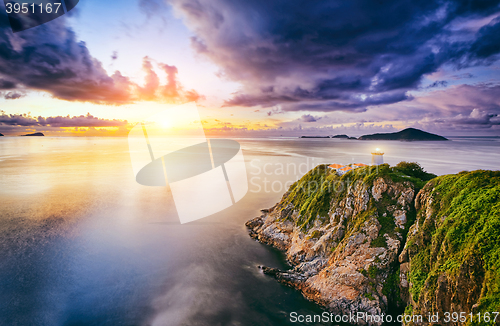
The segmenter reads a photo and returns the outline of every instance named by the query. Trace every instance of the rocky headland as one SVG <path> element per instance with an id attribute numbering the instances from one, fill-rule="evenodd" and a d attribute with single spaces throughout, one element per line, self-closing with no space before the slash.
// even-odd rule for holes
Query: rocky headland
<path id="1" fill-rule="evenodd" d="M 306 298 L 319 304 L 332 313 L 340 315 L 362 312 L 372 315 L 390 314 L 422 314 L 457 311 L 474 312 L 499 311 L 500 305 L 500 249 L 500 172 L 478 171 L 437 177 L 422 170 L 418 164 L 403 162 L 394 167 L 384 164 L 377 167 L 358 168 L 340 176 L 323 164 L 316 167 L 295 183 L 274 207 L 262 210 L 262 215 L 246 223 L 251 237 L 285 252 L 290 269 L 286 271 L 260 265 L 263 272 L 300 291 Z M 379 322 L 366 322 L 362 320 L 358 324 L 383 324 Z M 423 324 L 429 324 L 424 317 Z M 487 202 L 480 204 L 481 199 Z"/>

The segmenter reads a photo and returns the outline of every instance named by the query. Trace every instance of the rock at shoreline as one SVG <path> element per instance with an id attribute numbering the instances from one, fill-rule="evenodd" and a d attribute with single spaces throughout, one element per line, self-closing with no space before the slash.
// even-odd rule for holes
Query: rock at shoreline
<path id="1" fill-rule="evenodd" d="M 23 135 L 21 136 L 45 136 L 44 134 L 40 132 L 37 132 L 35 133 Z"/>
<path id="2" fill-rule="evenodd" d="M 0 136 L 4 136 L 4 135 L 0 133 Z"/>

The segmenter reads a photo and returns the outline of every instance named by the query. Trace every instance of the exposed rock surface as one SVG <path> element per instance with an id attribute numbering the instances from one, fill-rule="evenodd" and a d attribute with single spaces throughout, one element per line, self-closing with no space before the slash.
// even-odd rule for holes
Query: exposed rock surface
<path id="1" fill-rule="evenodd" d="M 423 316 L 422 322 L 404 322 L 408 325 L 500 325 L 500 315 L 494 323 L 495 312 L 500 312 L 500 171 L 475 171 L 437 177 L 428 182 L 432 177 L 415 164 L 403 162 L 392 168 L 385 164 L 378 167 L 356 169 L 340 177 L 324 166 L 318 166 L 293 185 L 280 202 L 270 209 L 262 210 L 262 215 L 246 222 L 251 237 L 284 251 L 291 268 L 286 271 L 260 266 L 263 272 L 274 277 L 279 281 L 301 291 L 305 297 L 323 306 L 334 314 L 346 315 L 361 312 L 377 315 L 392 313 L 394 308 L 409 316 Z M 428 314 L 440 316 L 437 322 L 429 322 Z M 358 320 L 358 324 L 364 324 L 364 320 Z M 416 189 L 424 187 L 415 195 Z M 382 323 L 368 322 L 377 325 Z"/>
<path id="2" fill-rule="evenodd" d="M 390 282 L 397 273 L 397 259 L 402 247 L 404 232 L 411 224 L 414 212 L 412 203 L 415 195 L 414 185 L 407 181 L 393 182 L 389 176 L 375 173 L 369 169 L 357 169 L 360 175 L 352 173 L 339 177 L 322 165 L 310 172 L 290 188 L 289 192 L 284 195 L 280 203 L 268 210 L 262 210 L 262 215 L 246 223 L 252 237 L 286 252 L 287 260 L 293 268 L 287 271 L 282 271 L 262 266 L 264 273 L 274 276 L 277 280 L 300 290 L 305 297 L 325 307 L 335 314 L 345 314 L 363 312 L 378 316 L 388 310 L 389 302 L 396 304 L 399 296 L 396 286 Z M 314 193 L 308 193 L 310 183 L 319 181 L 322 190 Z M 328 209 L 318 214 L 310 205 L 325 205 Z M 325 186 L 334 185 L 329 192 Z"/>

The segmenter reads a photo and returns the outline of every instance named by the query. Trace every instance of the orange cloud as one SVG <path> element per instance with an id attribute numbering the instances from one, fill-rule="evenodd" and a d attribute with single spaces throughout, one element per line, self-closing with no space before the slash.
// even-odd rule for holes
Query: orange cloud
<path id="1" fill-rule="evenodd" d="M 154 70 L 153 65 L 150 58 L 146 56 L 143 59 L 143 70 L 146 74 L 144 87 L 136 86 L 137 99 L 148 101 L 156 101 L 170 103 L 183 103 L 195 101 L 203 97 L 194 90 L 185 90 L 178 80 L 177 78 L 178 70 L 176 66 L 162 63 L 158 63 L 158 65 L 167 75 L 167 79 L 165 84 L 161 85 L 160 80 L 157 74 Z"/>

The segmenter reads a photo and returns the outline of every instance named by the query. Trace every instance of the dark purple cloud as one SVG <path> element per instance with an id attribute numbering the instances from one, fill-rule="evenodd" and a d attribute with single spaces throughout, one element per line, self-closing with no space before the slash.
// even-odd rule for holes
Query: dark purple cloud
<path id="1" fill-rule="evenodd" d="M 62 127 L 68 128 L 69 127 L 114 127 L 125 126 L 129 123 L 125 120 L 113 120 L 97 118 L 90 114 L 70 117 L 71 116 L 41 117 L 35 117 L 25 114 L 6 114 L 1 111 L 0 118 L 0 125 L 16 126 L 35 127 L 39 126 Z"/>
<path id="2" fill-rule="evenodd" d="M 269 111 L 267 113 L 268 116 L 270 116 L 278 114 L 282 114 L 285 112 L 280 108 L 282 107 L 275 107 L 273 108 Z M 257 109 L 256 111 L 258 111 Z"/>
<path id="3" fill-rule="evenodd" d="M 463 74 L 454 75 L 451 77 L 453 80 L 468 79 L 472 78 L 475 76 L 471 73 L 461 73 Z"/>
<path id="4" fill-rule="evenodd" d="M 46 91 L 61 99 L 116 104 L 131 102 L 131 91 L 132 83 L 118 72 L 109 77 L 99 61 L 92 57 L 84 42 L 78 42 L 74 32 L 66 26 L 66 19 L 62 17 L 32 29 L 19 33 L 13 34 L 10 27 L 2 2 L 0 6 L 0 78 L 7 79 L 10 83 L 30 89 Z"/>
<path id="5" fill-rule="evenodd" d="M 25 94 L 19 92 L 15 92 L 11 91 L 10 92 L 6 92 L 3 96 L 6 100 L 13 100 L 18 99 L 25 96 Z"/>
<path id="6" fill-rule="evenodd" d="M 299 120 L 303 122 L 316 122 L 319 118 L 313 116 L 309 114 L 305 114 L 307 115 L 302 115 L 300 119 Z"/>
<path id="7" fill-rule="evenodd" d="M 498 59 L 498 55 L 500 52 L 500 17 L 498 17 L 489 24 L 483 27 L 479 30 L 477 34 L 477 38 L 471 46 L 470 49 L 470 55 L 474 58 L 495 60 Z"/>
<path id="8" fill-rule="evenodd" d="M 443 87 L 447 87 L 448 83 L 446 80 L 442 80 L 440 81 L 436 81 L 431 84 L 425 88 L 428 88 L 426 89 L 434 88 Z"/>
<path id="9" fill-rule="evenodd" d="M 16 86 L 17 85 L 13 82 L 9 80 L 7 80 L 0 78 L 0 90 L 7 90 L 14 89 Z"/>
<path id="10" fill-rule="evenodd" d="M 256 106 L 270 106 L 282 104 L 284 110 L 347 111 L 364 112 L 368 106 L 383 105 L 411 100 L 406 92 L 419 88 L 423 76 L 435 72 L 446 63 L 459 68 L 494 62 L 500 50 L 500 25 L 496 20 L 478 30 L 454 29 L 450 27 L 473 19 L 477 20 L 500 12 L 498 0 L 470 1 L 466 0 L 421 1 L 403 0 L 374 1 L 370 0 L 335 1 L 191 0 L 170 0 L 176 10 L 184 15 L 187 23 L 195 33 L 192 42 L 195 49 L 210 58 L 223 69 L 224 75 L 243 84 L 244 88 L 225 104 L 229 105 Z"/>

